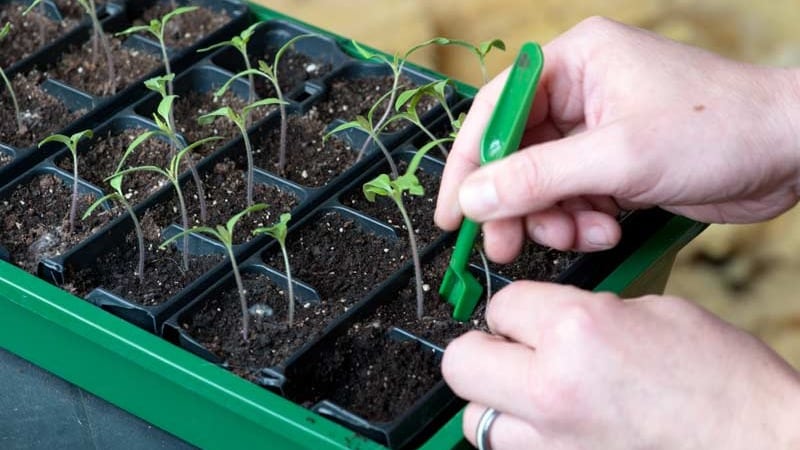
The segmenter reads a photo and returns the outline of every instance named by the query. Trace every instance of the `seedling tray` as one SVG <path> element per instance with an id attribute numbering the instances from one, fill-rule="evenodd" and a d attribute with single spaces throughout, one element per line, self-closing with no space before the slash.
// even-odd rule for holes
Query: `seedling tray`
<path id="1" fill-rule="evenodd" d="M 384 243 L 386 252 L 398 256 L 342 298 L 342 306 L 303 343 L 250 367 L 235 367 L 190 330 L 197 314 L 209 314 L 234 284 L 228 260 L 222 259 L 157 305 L 147 306 L 98 284 L 81 299 L 60 288 L 83 270 L 102 270 L 102 255 L 124 244 L 133 222 L 124 213 L 99 226 L 77 245 L 43 259 L 33 275 L 5 261 L 15 260 L 13 251 L 0 247 L 0 346 L 202 448 L 345 449 L 412 448 L 438 449 L 465 448 L 458 411 L 463 405 L 437 376 L 413 401 L 386 417 L 372 417 L 341 399 L 348 382 L 324 383 L 318 378 L 321 365 L 337 365 L 336 350 L 359 336 L 353 330 L 369 330 L 382 343 L 372 360 L 385 363 L 388 354 L 400 350 L 437 367 L 445 342 L 424 328 L 386 314 L 406 295 L 414 273 L 411 263 L 395 247 L 405 239 L 405 231 L 386 213 L 360 198 L 361 184 L 387 169 L 381 155 L 373 143 L 362 160 L 318 183 L 292 172 L 282 178 L 268 162 L 257 163 L 256 182 L 293 195 L 291 236 L 330 236 L 317 231 L 327 223 L 342 224 L 340 233 L 351 233 Z M 552 279 L 586 288 L 632 295 L 661 292 L 677 251 L 702 230 L 704 225 L 656 209 L 632 213 L 621 219 L 624 241 L 615 249 L 591 255 L 561 255 L 568 263 Z M 327 102 L 338 82 L 388 74 L 386 67 L 357 59 L 350 41 L 259 6 L 250 6 L 255 20 L 263 21 L 251 43 L 251 53 L 263 55 L 297 35 L 311 33 L 313 37 L 297 41 L 293 53 L 313 61 L 315 70 L 299 75 L 298 82 L 287 87 L 289 116 L 301 118 Z M 81 144 L 80 153 L 89 156 L 99 142 L 133 127 L 151 128 L 157 97 L 136 86 L 114 98 L 99 101 L 68 86 L 53 86 L 90 105 L 88 114 L 66 128 L 72 132 L 91 126 L 96 137 Z M 230 48 L 198 56 L 195 49 L 229 37 L 245 27 L 248 19 L 237 2 L 198 2 L 220 4 L 234 12 L 231 25 L 186 50 L 173 52 L 176 94 L 208 94 L 242 66 Z M 48 173 L 69 184 L 72 175 L 63 167 L 68 151 L 54 147 L 46 152 L 1 148 L 14 156 L 12 163 L 0 170 L 0 199 L 6 199 L 17 187 Z M 266 237 L 252 237 L 234 248 L 243 274 L 279 291 L 287 288 L 276 241 Z M 430 227 L 419 232 L 425 269 L 440 277 L 455 236 Z M 214 173 L 221 164 L 241 164 L 243 140 L 234 136 L 224 140 L 197 161 L 200 174 Z M 424 141 L 424 136 L 407 127 L 380 136 L 399 164 L 407 163 Z M 295 294 L 304 308 L 314 309 L 330 296 L 303 267 L 294 271 Z M 152 2 L 109 2 L 103 25 L 111 27 L 115 20 L 127 23 Z M 174 195 L 168 185 L 136 199 L 137 216 L 171 203 Z M 421 163 L 422 182 L 437 184 L 444 164 L 434 149 Z M 221 244 L 194 234 L 189 237 L 191 255 L 223 255 Z M 280 118 L 276 110 L 270 110 L 249 126 L 253 138 L 274 131 Z M 455 111 L 465 111 L 475 90 L 459 83 L 447 98 Z M 405 74 L 415 84 L 441 78 L 436 73 L 409 64 Z M 433 107 L 422 118 L 436 132 L 447 132 L 441 107 Z M 357 151 L 367 136 L 349 130 L 334 137 Z M 430 296 L 425 300 L 431 314 L 448 314 L 443 302 Z M 179 221 L 165 220 L 159 230 L 165 237 L 180 231 Z M 493 270 L 489 277 L 493 291 L 512 281 Z M 42 50 L 12 68 L 19 73 L 33 67 Z M 240 79 L 231 90 L 240 98 L 247 96 L 248 82 Z M 104 193 L 96 182 L 81 180 L 82 192 Z M 330 129 L 345 119 L 340 111 L 331 115 L 325 128 Z M 474 263 L 470 269 L 483 281 L 483 268 Z M 372 258 L 365 248 L 351 249 L 366 259 Z M 192 181 L 188 172 L 180 178 L 184 186 Z M 349 374 L 353 382 L 365 374 L 358 371 Z M 456 324 L 453 333 L 465 331 Z M 431 281 L 433 293 L 439 281 Z"/>

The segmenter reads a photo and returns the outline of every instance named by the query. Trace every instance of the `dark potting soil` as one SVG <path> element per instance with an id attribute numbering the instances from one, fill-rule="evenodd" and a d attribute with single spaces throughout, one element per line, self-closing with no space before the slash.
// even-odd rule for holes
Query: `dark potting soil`
<path id="1" fill-rule="evenodd" d="M 246 273 L 242 275 L 249 308 L 259 304 L 267 307 L 273 314 L 251 314 L 249 320 L 250 331 L 248 342 L 242 339 L 242 318 L 239 295 L 234 283 L 215 295 L 211 296 L 189 317 L 179 325 L 193 338 L 226 363 L 231 370 L 243 377 L 254 380 L 259 369 L 274 367 L 282 363 L 301 347 L 315 338 L 319 333 L 334 317 L 323 304 L 296 299 L 295 316 L 291 327 L 287 321 L 287 293 L 262 274 Z"/>
<path id="2" fill-rule="evenodd" d="M 64 127 L 82 115 L 84 111 L 71 112 L 63 102 L 47 93 L 38 86 L 44 79 L 43 74 L 34 70 L 25 75 L 19 74 L 14 78 L 13 83 L 20 109 L 20 113 L 24 129 L 21 134 L 18 130 L 16 116 L 11 99 L 4 86 L 0 99 L 0 142 L 19 148 L 27 148 L 35 145 L 43 139 Z"/>
<path id="3" fill-rule="evenodd" d="M 184 48 L 192 45 L 228 23 L 230 19 L 229 15 L 223 10 L 213 10 L 201 7 L 193 11 L 175 16 L 166 23 L 165 42 L 168 47 L 175 48 Z M 165 15 L 173 10 L 170 1 L 154 5 L 142 13 L 141 19 L 134 21 L 134 25 L 148 25 L 152 19 L 161 19 Z M 148 34 L 142 34 L 152 39 L 153 35 Z"/>
<path id="4" fill-rule="evenodd" d="M 63 55 L 58 63 L 51 70 L 52 76 L 88 93 L 98 96 L 106 95 L 109 81 L 105 56 L 100 46 L 98 55 L 94 53 L 92 42 L 91 39 L 79 47 L 71 47 L 69 51 Z M 156 68 L 161 63 L 159 59 L 148 53 L 138 49 L 125 47 L 118 38 L 108 36 L 114 63 L 116 93 L 120 91 Z"/>
<path id="5" fill-rule="evenodd" d="M 353 165 L 357 156 L 347 143 L 334 137 L 323 142 L 324 131 L 327 123 L 320 120 L 314 109 L 302 116 L 288 115 L 286 162 L 286 168 L 282 176 L 303 186 L 316 187 L 323 186 Z M 277 166 L 280 146 L 280 125 L 277 119 L 268 130 L 255 132 L 253 145 L 255 162 L 257 166 L 275 173 L 279 173 Z"/>
<path id="6" fill-rule="evenodd" d="M 114 218 L 116 214 L 99 209 L 86 220 L 81 220 L 82 215 L 95 199 L 90 195 L 80 195 L 78 204 L 74 232 L 69 234 L 69 213 L 72 195 L 72 185 L 52 175 L 39 175 L 27 182 L 16 187 L 9 196 L 0 202 L 0 217 L 2 217 L 2 235 L 0 243 L 9 251 L 13 263 L 32 273 L 36 273 L 38 263 L 41 259 L 61 254 L 98 230 L 110 220 Z"/>
<path id="7" fill-rule="evenodd" d="M 334 212 L 328 212 L 318 217 L 306 227 L 288 235 L 287 244 L 290 262 L 294 278 L 310 284 L 318 293 L 324 305 L 337 315 L 345 311 L 390 275 L 406 258 L 403 249 L 398 247 L 395 242 L 362 229 L 356 221 Z M 264 255 L 267 263 L 272 267 L 279 268 L 283 267 L 283 260 L 278 248 L 274 246 L 271 252 Z"/>
<path id="8" fill-rule="evenodd" d="M 75 0 L 56 0 L 54 1 L 63 17 L 75 20 L 80 20 L 85 17 L 88 18 L 85 9 Z M 106 2 L 95 0 L 95 6 L 99 9 Z M 98 17 L 102 20 L 103 16 L 98 13 Z"/>
<path id="9" fill-rule="evenodd" d="M 58 22 L 40 14 L 37 7 L 25 16 L 21 15 L 28 6 L 20 2 L 0 3 L 0 24 L 11 23 L 10 34 L 4 38 L 0 47 L 0 67 L 6 68 L 30 55 L 40 48 L 50 43 L 77 25 L 77 21 L 68 19 Z"/>
<path id="10" fill-rule="evenodd" d="M 203 180 L 206 197 L 208 217 L 207 223 L 202 223 L 199 208 L 195 187 L 192 180 L 187 182 L 187 208 L 190 212 L 190 221 L 193 225 L 224 226 L 228 219 L 246 208 L 246 190 L 245 165 L 236 163 L 226 158 L 223 162 L 217 163 L 209 170 L 201 174 Z M 238 223 L 235 229 L 234 243 L 244 243 L 253 238 L 252 231 L 257 228 L 271 225 L 277 222 L 282 213 L 290 212 L 299 201 L 294 194 L 271 185 L 254 183 L 254 203 L 264 203 L 268 205 L 267 209 L 246 215 Z"/>
<path id="11" fill-rule="evenodd" d="M 436 194 L 439 188 L 440 176 L 420 169 L 416 174 L 425 191 L 425 196 L 416 196 L 404 193 L 403 202 L 413 225 L 420 250 L 443 234 L 433 221 L 433 215 L 436 204 Z M 362 187 L 358 186 L 353 190 L 347 193 L 342 198 L 342 203 L 365 213 L 392 226 L 396 230 L 398 237 L 406 241 L 408 240 L 408 233 L 399 209 L 392 199 L 388 197 L 377 196 L 374 202 L 369 202 L 364 195 Z M 401 161 L 398 165 L 399 173 L 403 174 L 407 166 L 406 161 Z M 391 174 L 388 164 L 384 173 Z"/>
<path id="12" fill-rule="evenodd" d="M 104 136 L 96 136 L 93 145 L 85 151 L 79 153 L 78 168 L 80 177 L 107 191 L 110 189 L 104 180 L 115 172 L 121 158 L 130 143 L 138 136 L 147 130 L 140 128 L 122 130 L 119 134 L 108 133 Z M 126 160 L 126 169 L 146 165 L 154 165 L 158 167 L 166 167 L 172 149 L 169 143 L 160 139 L 151 138 L 139 146 Z M 139 172 L 129 174 L 124 177 L 122 185 L 129 201 L 135 205 L 148 197 L 164 185 L 168 181 L 162 176 L 153 172 Z M 56 161 L 57 165 L 71 173 L 73 166 L 71 154 L 67 153 L 63 157 Z"/>
<path id="13" fill-rule="evenodd" d="M 310 359 L 309 366 L 298 369 L 298 377 L 290 382 L 287 388 L 289 398 L 309 408 L 321 400 L 327 399 L 367 420 L 374 422 L 389 422 L 396 419 L 436 385 L 442 379 L 439 358 L 435 352 L 411 341 L 400 342 L 390 338 L 383 328 L 367 327 L 363 328 L 350 328 L 346 334 L 336 339 L 335 345 L 327 345 L 321 353 Z"/>
<path id="14" fill-rule="evenodd" d="M 503 265 L 490 262 L 489 266 L 492 272 L 513 281 L 518 280 L 553 281 L 571 265 L 582 254 L 575 252 L 566 252 L 552 249 L 527 241 L 523 247 L 521 254 L 511 263 Z M 472 262 L 479 265 L 481 264 L 480 258 L 476 256 Z"/>
<path id="15" fill-rule="evenodd" d="M 281 56 L 278 69 L 278 81 L 283 95 L 287 96 L 306 81 L 321 77 L 330 72 L 331 68 L 330 64 L 314 60 L 300 53 L 288 50 Z M 255 77 L 254 82 L 256 93 L 260 98 L 269 98 L 278 96 L 272 84 L 263 77 Z M 255 68 L 259 68 L 259 61 L 264 60 L 270 65 L 274 63 L 274 57 L 279 48 L 268 48 L 265 54 L 251 56 L 251 65 Z"/>
<path id="16" fill-rule="evenodd" d="M 331 82 L 325 99 L 313 107 L 319 111 L 320 120 L 327 124 L 336 119 L 341 119 L 345 121 L 350 121 L 355 119 L 358 114 L 366 117 L 369 110 L 385 93 L 390 91 L 393 83 L 393 78 L 389 76 L 371 77 L 336 79 Z M 431 97 L 425 97 L 420 102 L 417 108 L 420 116 L 434 107 L 436 103 Z M 387 125 L 386 132 L 396 131 L 411 125 L 403 121 L 397 121 Z M 398 88 L 399 93 L 415 86 L 409 79 L 402 77 Z M 378 121 L 383 114 L 389 99 L 388 96 L 377 109 L 374 118 L 374 122 Z"/>
<path id="17" fill-rule="evenodd" d="M 163 249 L 158 247 L 163 241 L 159 224 L 170 223 L 172 214 L 169 208 L 157 207 L 151 209 L 140 218 L 145 239 L 146 257 L 144 274 L 142 283 L 136 273 L 139 255 L 139 250 L 135 234 L 131 231 L 123 242 L 120 242 L 95 259 L 90 266 L 80 269 L 72 267 L 68 268 L 68 284 L 66 288 L 76 295 L 83 297 L 95 288 L 100 287 L 132 302 L 145 306 L 157 306 L 169 299 L 224 259 L 221 254 L 199 255 L 189 255 L 189 271 L 184 271 L 182 264 L 183 258 L 178 245 L 170 245 Z"/>
<path id="18" fill-rule="evenodd" d="M 220 147 L 232 139 L 239 137 L 241 133 L 236 124 L 225 117 L 218 118 L 210 125 L 200 125 L 197 120 L 201 116 L 223 107 L 228 106 L 238 113 L 247 105 L 246 100 L 236 96 L 233 92 L 229 91 L 219 98 L 215 98 L 213 92 L 204 92 L 190 91 L 179 95 L 174 104 L 174 115 L 177 129 L 186 139 L 190 143 L 211 136 L 218 136 L 226 138 L 208 145 L 215 149 Z M 262 107 L 251 112 L 251 124 L 265 117 L 272 108 Z M 152 112 L 145 114 L 150 117 Z"/>

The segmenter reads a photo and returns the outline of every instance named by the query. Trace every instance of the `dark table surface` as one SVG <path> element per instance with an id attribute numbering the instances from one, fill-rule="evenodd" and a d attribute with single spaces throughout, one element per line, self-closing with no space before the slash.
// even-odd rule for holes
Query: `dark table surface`
<path id="1" fill-rule="evenodd" d="M 149 449 L 192 449 L 193 447 L 170 434 L 59 378 L 0 348 L 0 449 L 8 450 L 25 449 L 123 449 L 128 450 Z"/>

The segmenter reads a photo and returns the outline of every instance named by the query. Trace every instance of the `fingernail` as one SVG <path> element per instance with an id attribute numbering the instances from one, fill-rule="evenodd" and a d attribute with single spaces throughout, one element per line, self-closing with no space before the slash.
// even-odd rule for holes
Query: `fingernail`
<path id="1" fill-rule="evenodd" d="M 588 244 L 599 249 L 606 249 L 612 246 L 611 240 L 607 232 L 604 227 L 598 226 L 590 226 L 586 231 L 584 238 Z"/>
<path id="2" fill-rule="evenodd" d="M 459 199 L 460 207 L 467 216 L 475 218 L 482 219 L 497 208 L 499 202 L 494 184 L 490 179 L 479 179 L 465 181 L 459 192 Z"/>

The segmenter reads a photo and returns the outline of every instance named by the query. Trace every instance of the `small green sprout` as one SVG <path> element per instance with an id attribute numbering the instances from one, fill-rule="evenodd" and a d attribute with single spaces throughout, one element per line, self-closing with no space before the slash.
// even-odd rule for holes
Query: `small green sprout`
<path id="1" fill-rule="evenodd" d="M 279 222 L 271 226 L 258 228 L 252 231 L 254 235 L 262 234 L 266 234 L 275 238 L 278 242 L 282 251 L 287 278 L 288 290 L 288 326 L 292 326 L 294 319 L 295 308 L 293 284 L 289 259 L 286 243 L 286 239 L 288 232 L 288 222 L 292 219 L 291 214 L 287 213 L 281 214 Z"/>
<path id="2" fill-rule="evenodd" d="M 417 316 L 420 320 L 424 314 L 424 304 L 422 270 L 416 238 L 412 222 L 403 201 L 403 193 L 416 196 L 423 196 L 425 192 L 416 175 L 417 170 L 422 159 L 429 150 L 439 144 L 439 139 L 428 143 L 418 150 L 410 162 L 405 173 L 401 176 L 393 178 L 386 174 L 381 174 L 363 185 L 363 193 L 368 201 L 373 202 L 377 196 L 389 197 L 398 207 L 408 232 L 409 245 L 411 248 L 412 258 L 415 270 L 417 309 Z"/>
<path id="3" fill-rule="evenodd" d="M 466 41 L 441 37 L 437 37 L 419 45 L 429 45 L 433 44 L 445 46 L 452 45 L 463 47 L 468 49 L 478 58 L 484 85 L 489 81 L 485 60 L 490 51 L 495 48 L 502 51 L 506 49 L 505 43 L 500 39 L 492 39 L 487 41 L 481 42 L 476 45 Z"/>
<path id="4" fill-rule="evenodd" d="M 11 98 L 15 112 L 15 116 L 17 124 L 17 134 L 24 134 L 27 130 L 22 121 L 22 117 L 17 99 L 11 82 L 7 77 L 4 70 L 0 66 L 0 74 Z M 0 42 L 2 42 L 9 34 L 11 27 L 11 23 L 6 23 L 0 31 Z"/>
<path id="5" fill-rule="evenodd" d="M 184 14 L 197 10 L 199 7 L 196 6 L 178 7 L 167 13 L 160 19 L 152 19 L 149 24 L 145 25 L 133 26 L 116 34 L 119 36 L 124 36 L 141 32 L 146 32 L 151 34 L 158 40 L 160 47 L 165 69 L 165 75 L 169 76 L 172 72 L 165 39 L 165 35 L 168 22 L 175 17 Z M 172 78 L 167 81 L 167 91 L 168 95 L 173 95 L 173 87 Z"/>
<path id="6" fill-rule="evenodd" d="M 189 229 L 189 223 L 188 213 L 181 186 L 179 181 L 181 160 L 197 147 L 223 138 L 219 137 L 209 137 L 195 142 L 185 147 L 174 155 L 170 161 L 166 169 L 155 166 L 140 166 L 121 170 L 122 164 L 128 156 L 140 145 L 148 139 L 159 134 L 157 131 L 148 131 L 139 136 L 131 143 L 123 156 L 121 163 L 114 174 L 106 179 L 108 181 L 117 176 L 138 172 L 153 172 L 163 176 L 172 184 L 175 189 L 178 200 L 181 216 L 183 229 Z M 188 271 L 189 267 L 188 244 L 188 240 L 184 240 L 183 257 L 183 270 Z"/>
<path id="7" fill-rule="evenodd" d="M 279 79 L 279 63 L 282 56 L 294 43 L 301 39 L 307 38 L 312 36 L 310 33 L 296 36 L 285 43 L 278 49 L 273 59 L 273 64 L 269 65 L 266 61 L 262 60 L 258 63 L 259 69 L 247 69 L 231 77 L 214 95 L 218 97 L 225 93 L 236 79 L 246 76 L 250 77 L 255 76 L 259 76 L 268 80 L 273 87 L 276 93 L 276 97 L 280 100 L 279 107 L 281 119 L 280 132 L 278 168 L 278 174 L 285 175 L 287 145 L 288 121 L 285 98 L 281 89 Z"/>
<path id="8" fill-rule="evenodd" d="M 208 47 L 198 50 L 198 52 L 205 52 L 228 46 L 235 48 L 243 57 L 246 69 L 245 71 L 248 72 L 249 88 L 248 103 L 253 103 L 255 100 L 255 91 L 253 70 L 247 50 L 248 45 L 256 29 L 260 24 L 258 21 L 237 35 L 227 41 L 217 43 Z"/>
<path id="9" fill-rule="evenodd" d="M 178 97 L 174 95 L 168 94 L 168 85 L 175 78 L 174 73 L 145 80 L 145 86 L 149 89 L 160 94 L 162 98 L 153 117 L 159 131 L 146 132 L 133 142 L 146 140 L 155 135 L 163 136 L 169 141 L 175 151 L 179 151 L 185 147 L 184 143 L 179 138 L 174 119 L 173 106 L 174 102 Z M 192 155 L 190 153 L 187 163 L 197 190 L 201 222 L 205 223 L 207 219 L 207 210 L 204 185 L 198 172 Z M 126 152 L 120 162 L 117 170 L 120 170 L 130 152 Z"/>
<path id="10" fill-rule="evenodd" d="M 183 238 L 185 248 L 189 233 L 202 233 L 217 239 L 224 245 L 231 263 L 236 283 L 241 306 L 242 320 L 242 334 L 244 341 L 248 341 L 249 331 L 249 313 L 247 304 L 246 293 L 233 249 L 234 241 L 234 229 L 240 219 L 247 214 L 263 210 L 267 208 L 266 204 L 259 203 L 249 207 L 230 218 L 224 226 L 218 225 L 214 228 L 204 226 L 200 227 L 186 228 L 181 232 L 171 237 L 160 245 L 162 249 L 177 239 Z"/>
<path id="11" fill-rule="evenodd" d="M 93 63 L 96 63 L 97 56 L 99 53 L 99 47 L 102 47 L 105 56 L 108 79 L 103 89 L 103 95 L 115 94 L 116 90 L 116 75 L 112 51 L 108 38 L 103 29 L 97 14 L 97 10 L 95 0 L 75 0 L 84 10 L 90 18 L 93 26 L 93 35 L 92 39 L 93 53 Z M 34 0 L 23 14 L 27 14 L 31 10 L 42 2 L 42 0 Z"/>
<path id="12" fill-rule="evenodd" d="M 73 233 L 76 219 L 78 198 L 78 152 L 77 148 L 79 141 L 85 138 L 92 138 L 93 134 L 92 130 L 84 130 L 84 131 L 68 136 L 57 134 L 52 135 L 41 141 L 38 145 L 40 147 L 45 144 L 52 142 L 60 143 L 67 147 L 71 154 L 73 159 L 73 182 L 71 202 L 69 217 L 69 234 Z"/>
<path id="13" fill-rule="evenodd" d="M 451 83 L 449 79 L 432 82 L 403 92 L 398 97 L 394 106 L 399 111 L 389 119 L 388 123 L 398 120 L 405 120 L 415 125 L 427 135 L 431 141 L 438 140 L 430 130 L 422 121 L 418 114 L 417 107 L 420 101 L 426 96 L 432 97 L 442 105 L 450 121 L 452 128 L 456 120 L 447 104 L 446 95 L 446 88 Z M 444 142 L 440 142 L 438 146 L 446 160 L 448 154 L 447 150 L 444 146 Z M 401 110 L 405 105 L 405 111 Z"/>
<path id="14" fill-rule="evenodd" d="M 253 196 L 254 184 L 254 166 L 252 145 L 247 130 L 247 124 L 252 111 L 256 108 L 276 104 L 285 104 L 286 102 L 273 98 L 269 98 L 254 102 L 244 107 L 238 112 L 228 106 L 223 107 L 209 113 L 198 118 L 198 122 L 203 125 L 207 125 L 211 123 L 218 117 L 226 117 L 238 127 L 244 140 L 247 160 L 246 189 L 246 196 L 247 206 L 252 206 L 254 202 Z"/>
<path id="15" fill-rule="evenodd" d="M 108 179 L 108 184 L 112 187 L 113 192 L 106 195 L 95 201 L 87 210 L 81 220 L 86 220 L 96 209 L 108 201 L 116 201 L 120 203 L 130 215 L 134 225 L 134 230 L 137 240 L 139 254 L 136 274 L 140 283 L 144 283 L 145 246 L 143 230 L 136 214 L 131 205 L 127 200 L 123 191 L 122 186 L 123 174 L 116 173 Z"/>
<path id="16" fill-rule="evenodd" d="M 391 94 L 386 93 L 371 107 L 366 116 L 358 115 L 352 121 L 343 123 L 331 130 L 323 136 L 323 142 L 327 141 L 330 137 L 339 132 L 349 129 L 359 129 L 368 134 L 368 139 L 364 142 L 369 142 L 370 139 L 374 140 L 383 154 L 390 167 L 391 173 L 394 178 L 399 178 L 399 172 L 395 163 L 388 149 L 379 137 L 382 130 L 391 122 L 387 121 L 382 124 L 376 124 L 374 121 L 374 114 L 376 110 L 381 104 L 384 99 Z M 366 147 L 362 147 L 362 152 L 365 148 Z"/>

